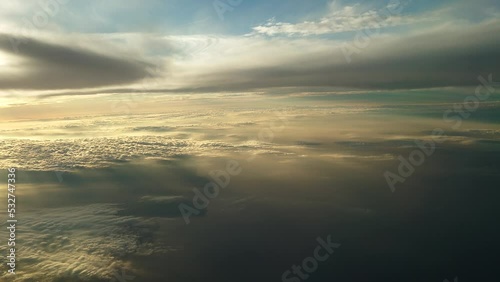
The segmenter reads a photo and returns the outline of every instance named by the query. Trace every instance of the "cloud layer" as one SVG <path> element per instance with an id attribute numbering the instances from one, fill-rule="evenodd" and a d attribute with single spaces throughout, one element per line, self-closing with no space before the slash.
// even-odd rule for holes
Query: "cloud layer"
<path id="1" fill-rule="evenodd" d="M 22 212 L 22 228 L 18 231 L 17 254 L 20 258 L 18 264 L 22 265 L 16 273 L 16 281 L 59 281 L 64 278 L 68 281 L 100 281 L 113 279 L 116 272 L 121 273 L 122 269 L 132 274 L 133 269 L 124 261 L 127 255 L 138 254 L 151 254 L 155 252 L 163 252 L 160 246 L 148 244 L 144 239 L 152 233 L 155 228 L 154 222 L 130 216 L 117 216 L 118 206 L 109 204 L 95 204 L 83 206 L 64 208 L 49 208 Z M 6 253 L 6 243 L 0 249 L 1 253 Z M 2 273 L 0 277 L 6 279 L 10 274 Z M 6 232 L 2 231 L 2 236 Z"/>
<path id="2" fill-rule="evenodd" d="M 14 33 L 0 35 L 0 62 L 3 66 L 0 72 L 0 88 L 32 93 L 46 97 L 61 95 L 102 94 L 121 95 L 125 93 L 185 93 L 275 91 L 286 88 L 323 87 L 334 89 L 407 89 L 458 86 L 475 86 L 479 75 L 499 72 L 500 52 L 497 47 L 500 43 L 498 36 L 500 26 L 495 7 L 489 12 L 477 13 L 478 7 L 460 3 L 436 10 L 407 14 L 400 12 L 407 4 L 391 3 L 379 9 L 364 8 L 359 3 L 342 5 L 331 2 L 319 20 L 289 22 L 273 20 L 265 24 L 251 27 L 252 32 L 238 35 L 230 34 L 164 34 L 157 32 L 63 34 L 48 30 L 30 38 Z M 463 19 L 457 17 L 464 10 L 476 11 L 475 18 Z M 11 44 L 21 39 L 17 54 Z"/>
<path id="3" fill-rule="evenodd" d="M 16 62 L 11 65 L 7 64 L 0 74 L 0 84 L 2 89 L 26 89 L 36 90 L 59 89 L 79 89 L 113 85 L 128 84 L 151 75 L 146 71 L 151 64 L 130 57 L 126 58 L 97 52 L 88 49 L 51 42 L 41 39 L 17 37 L 18 35 L 0 34 L 0 52 L 8 53 L 11 60 Z M 19 41 L 20 46 L 16 46 Z"/>

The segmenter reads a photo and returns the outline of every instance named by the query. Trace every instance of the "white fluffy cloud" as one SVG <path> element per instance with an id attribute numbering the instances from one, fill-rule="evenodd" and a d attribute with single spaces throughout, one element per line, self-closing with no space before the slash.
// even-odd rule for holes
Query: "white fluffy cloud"
<path id="1" fill-rule="evenodd" d="M 134 272 L 124 259 L 126 255 L 146 255 L 157 252 L 159 253 L 167 251 L 160 246 L 151 244 L 141 239 L 145 232 L 153 232 L 155 224 L 153 221 L 130 216 L 117 216 L 118 207 L 110 204 L 94 204 L 80 207 L 48 208 L 39 210 L 25 211 L 21 214 L 22 227 L 18 230 L 16 246 L 19 259 L 18 264 L 23 266 L 16 271 L 16 281 L 53 281 L 57 279 L 76 279 L 83 281 L 90 281 L 98 279 L 111 279 L 116 271 L 126 270 L 128 274 Z M 7 245 L 3 243 L 0 247 L 0 253 L 7 253 Z M 8 273 L 3 271 L 0 275 L 1 280 L 6 279 Z M 8 237 L 2 230 L 2 237 Z"/>
<path id="2" fill-rule="evenodd" d="M 13 165 L 23 169 L 38 170 L 64 170 L 78 168 L 105 167 L 117 162 L 121 162 L 137 158 L 145 158 L 166 159 L 176 156 L 186 154 L 198 155 L 205 154 L 217 154 L 221 151 L 235 148 L 235 146 L 224 142 L 184 140 L 158 136 L 143 136 L 139 137 L 101 138 L 70 139 L 53 141 L 49 140 L 31 140 L 21 139 L 0 141 L 0 146 L 2 150 L 0 163 L 6 167 Z"/>
<path id="3" fill-rule="evenodd" d="M 403 17 L 401 13 L 404 8 L 404 4 L 399 1 L 392 1 L 383 9 L 379 10 L 373 9 L 364 11 L 361 5 L 357 4 L 349 6 L 341 6 L 334 2 L 330 4 L 327 15 L 316 21 L 305 21 L 297 23 L 277 22 L 274 18 L 268 21 L 266 24 L 253 27 L 254 34 L 264 34 L 269 36 L 282 35 L 300 35 L 302 36 L 327 34 L 358 30 L 370 26 L 387 27 L 416 22 L 417 18 L 407 16 Z"/>

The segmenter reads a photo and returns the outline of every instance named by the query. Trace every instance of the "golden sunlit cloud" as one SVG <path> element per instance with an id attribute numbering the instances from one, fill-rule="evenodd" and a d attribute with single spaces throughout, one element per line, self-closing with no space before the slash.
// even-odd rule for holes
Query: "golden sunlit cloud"
<path id="1" fill-rule="evenodd" d="M 0 67 L 3 67 L 9 65 L 9 60 L 6 54 L 5 54 L 1 52 L 0 53 Z"/>

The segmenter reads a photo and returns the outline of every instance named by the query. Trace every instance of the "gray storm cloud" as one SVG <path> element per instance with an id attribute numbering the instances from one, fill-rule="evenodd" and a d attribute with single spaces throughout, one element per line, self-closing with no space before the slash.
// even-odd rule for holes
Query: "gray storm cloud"
<path id="1" fill-rule="evenodd" d="M 202 90 L 222 91 L 280 87 L 298 87 L 302 86 L 317 87 L 339 87 L 369 89 L 404 89 L 453 86 L 472 86 L 477 84 L 478 74 L 498 73 L 500 68 L 497 63 L 500 59 L 500 38 L 494 35 L 500 32 L 498 21 L 487 23 L 465 28 L 440 28 L 423 33 L 397 37 L 373 37 L 365 43 L 356 45 L 355 36 L 344 45 L 332 45 L 331 50 L 315 53 L 309 53 L 304 49 L 300 55 L 272 66 L 247 68 L 243 65 L 212 71 L 200 85 Z"/>
<path id="2" fill-rule="evenodd" d="M 18 39 L 7 34 L 0 34 L 0 51 L 7 53 L 17 59 L 18 63 L 13 66 L 13 71 L 0 72 L 0 89 L 25 89 L 42 90 L 88 88 L 115 85 L 128 84 L 150 75 L 147 71 L 149 64 L 134 58 L 123 58 L 116 56 L 102 54 L 76 47 L 46 42 L 39 39 L 25 38 L 17 51 L 12 45 L 12 41 Z"/>

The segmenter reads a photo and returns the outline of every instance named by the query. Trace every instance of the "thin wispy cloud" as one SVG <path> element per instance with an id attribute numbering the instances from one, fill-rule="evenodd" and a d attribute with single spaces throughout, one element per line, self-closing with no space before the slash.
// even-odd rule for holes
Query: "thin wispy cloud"
<path id="1" fill-rule="evenodd" d="M 282 35 L 289 36 L 297 35 L 302 36 L 331 34 L 359 30 L 374 25 L 378 28 L 390 27 L 418 22 L 428 20 L 424 17 L 404 16 L 401 13 L 404 8 L 405 4 L 399 1 L 393 1 L 382 9 L 371 9 L 366 11 L 364 7 L 360 4 L 341 6 L 338 2 L 333 2 L 329 5 L 327 15 L 316 21 L 305 21 L 296 23 L 282 22 L 278 21 L 274 18 L 263 25 L 253 27 L 253 34 L 262 34 L 270 36 Z"/>

